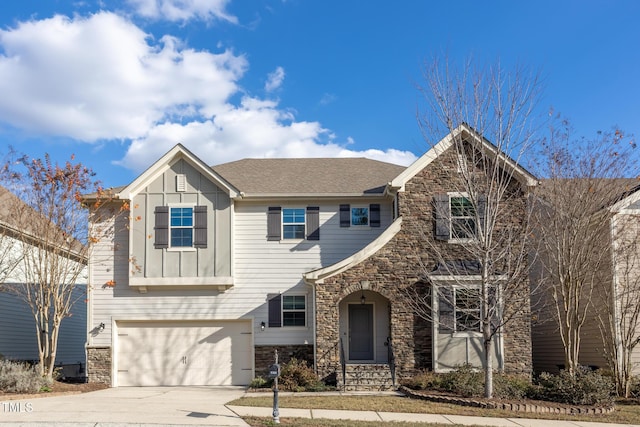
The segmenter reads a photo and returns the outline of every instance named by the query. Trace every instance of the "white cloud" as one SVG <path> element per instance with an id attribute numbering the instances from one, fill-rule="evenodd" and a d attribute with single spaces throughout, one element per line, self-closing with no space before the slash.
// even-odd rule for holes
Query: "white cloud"
<path id="1" fill-rule="evenodd" d="M 335 141 L 335 136 L 316 121 L 298 121 L 292 112 L 279 106 L 276 101 L 244 96 L 239 103 L 234 100 L 244 92 L 238 83 L 249 67 L 246 58 L 229 50 L 218 53 L 191 49 L 178 39 L 167 35 L 155 40 L 126 18 L 110 12 L 102 12 L 90 16 L 60 17 L 18 23 L 16 27 L 0 31 L 0 122 L 36 136 L 58 136 L 91 143 L 107 144 L 115 139 L 130 146 L 119 164 L 140 172 L 177 143 L 182 142 L 209 163 L 214 164 L 246 157 L 299 157 L 366 156 L 404 164 L 410 163 L 414 157 L 410 152 L 349 150 Z M 270 76 L 269 88 L 277 88 L 286 74 L 280 66 Z"/>
<path id="2" fill-rule="evenodd" d="M 0 31 L 0 46 L 5 52 L 0 61 L 0 120 L 33 133 L 70 137 L 85 141 L 95 141 L 101 139 L 136 138 L 145 135 L 151 127 L 169 116 L 198 114 L 211 115 L 225 109 L 228 98 L 238 90 L 236 82 L 243 74 L 247 66 L 245 58 L 228 51 L 217 54 L 184 48 L 176 38 L 164 36 L 159 43 L 150 44 L 148 35 L 130 22 L 115 14 L 104 12 L 85 18 L 77 17 L 73 19 L 58 15 L 46 20 L 25 22 L 12 29 Z"/>
<path id="3" fill-rule="evenodd" d="M 265 90 L 268 92 L 272 92 L 277 89 L 281 86 L 284 80 L 285 76 L 285 72 L 283 68 L 279 66 L 273 72 L 268 74 L 267 80 L 265 84 Z"/>
<path id="4" fill-rule="evenodd" d="M 228 14 L 225 10 L 229 0 L 128 0 L 128 2 L 135 10 L 138 15 L 155 20 L 165 20 L 173 22 L 185 22 L 194 19 L 208 21 L 216 19 L 226 21 L 237 24 L 238 20 L 235 16 Z"/>
<path id="5" fill-rule="evenodd" d="M 331 141 L 332 135 L 317 122 L 294 122 L 291 114 L 278 110 L 276 102 L 259 100 L 252 98 L 244 98 L 240 106 L 218 115 L 213 119 L 200 122 L 192 122 L 184 125 L 173 123 L 160 125 L 151 130 L 147 136 L 133 141 L 125 157 L 119 164 L 141 172 L 177 143 L 180 142 L 209 164 L 213 165 L 248 157 L 260 158 L 315 157 L 366 157 L 396 164 L 407 165 L 413 162 L 416 158 L 411 152 L 395 150 L 350 150 L 341 145 Z M 322 144 L 319 139 L 330 139 Z"/>

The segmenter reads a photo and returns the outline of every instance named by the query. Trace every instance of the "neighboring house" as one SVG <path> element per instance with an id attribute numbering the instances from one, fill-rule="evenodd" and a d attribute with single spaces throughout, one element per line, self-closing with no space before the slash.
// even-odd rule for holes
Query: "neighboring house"
<path id="1" fill-rule="evenodd" d="M 470 330 L 460 315 L 447 329 L 417 318 L 406 303 L 402 287 L 441 283 L 434 257 L 425 250 L 422 239 L 430 239 L 455 253 L 460 240 L 451 235 L 451 223 L 469 218 L 450 218 L 451 205 L 466 200 L 454 186 L 459 158 L 451 146 L 452 137 L 464 138 L 479 149 L 494 151 L 495 147 L 463 125 L 408 168 L 363 158 L 303 159 L 247 159 L 210 167 L 181 145 L 177 145 L 129 185 L 113 189 L 113 216 L 96 219 L 90 226 L 113 229 L 112 238 L 95 243 L 90 263 L 88 373 L 90 380 L 117 385 L 202 385 L 247 384 L 256 376 L 264 374 L 278 349 L 281 363 L 294 357 L 312 362 L 321 377 L 343 383 L 342 363 L 360 371 L 379 370 L 407 376 L 419 369 L 447 370 L 466 361 L 480 367 L 478 331 Z M 530 313 L 525 309 L 496 340 L 497 367 L 515 373 L 531 373 Z M 536 179 L 515 164 L 513 177 L 522 201 Z M 446 206 L 447 219 L 434 214 L 435 199 Z M 463 310 L 455 305 L 445 313 L 450 320 L 453 310 Z M 118 204 L 128 204 L 129 213 L 120 209 Z"/>
<path id="2" fill-rule="evenodd" d="M 607 251 L 605 261 L 597 273 L 599 284 L 587 298 L 592 298 L 593 303 L 588 306 L 585 323 L 581 330 L 580 339 L 579 364 L 594 369 L 610 369 L 603 332 L 607 333 L 608 313 L 612 313 L 616 320 L 610 323 L 613 327 L 617 346 L 628 344 L 636 346 L 640 330 L 640 263 L 640 188 L 636 179 L 618 179 L 610 182 L 606 189 L 612 192 L 613 202 L 601 207 L 609 212 L 606 219 L 608 226 L 603 228 L 608 235 L 601 236 L 602 248 Z M 564 348 L 553 312 L 553 302 L 542 300 L 541 305 L 541 312 L 533 323 L 532 332 L 533 365 L 536 372 L 557 372 L 565 367 Z M 634 375 L 640 374 L 640 347 L 636 347 L 631 354 L 632 371 Z M 537 283 L 540 272 L 534 269 L 532 283 Z M 634 330 L 633 325 L 637 325 L 635 336 L 621 336 Z M 604 329 L 599 317 L 605 322 Z"/>
<path id="3" fill-rule="evenodd" d="M 26 361 L 36 363 L 39 359 L 35 320 L 29 305 L 15 294 L 3 291 L 3 287 L 24 283 L 20 253 L 23 244 L 28 245 L 30 241 L 33 245 L 41 246 L 42 241 L 37 241 L 37 237 L 19 225 L 23 222 L 14 217 L 15 212 L 36 214 L 27 208 L 15 209 L 16 204 L 26 205 L 4 187 L 0 187 L 0 244 L 2 280 L 5 283 L 0 283 L 0 355 L 8 360 Z M 64 319 L 61 324 L 55 365 L 63 367 L 62 374 L 70 378 L 85 378 L 86 358 L 86 328 L 87 322 L 86 283 L 77 283 L 73 293 L 74 304 L 71 311 L 71 316 Z M 81 275 L 81 279 L 86 280 L 86 275 Z"/>

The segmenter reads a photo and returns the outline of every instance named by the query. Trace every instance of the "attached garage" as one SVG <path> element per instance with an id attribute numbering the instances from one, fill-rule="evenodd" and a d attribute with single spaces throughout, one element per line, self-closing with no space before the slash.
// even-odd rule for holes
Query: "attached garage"
<path id="1" fill-rule="evenodd" d="M 252 330 L 250 321 L 117 321 L 116 325 L 117 331 L 115 368 L 117 372 L 117 386 L 167 386 L 190 385 L 248 385 L 253 378 Z"/>

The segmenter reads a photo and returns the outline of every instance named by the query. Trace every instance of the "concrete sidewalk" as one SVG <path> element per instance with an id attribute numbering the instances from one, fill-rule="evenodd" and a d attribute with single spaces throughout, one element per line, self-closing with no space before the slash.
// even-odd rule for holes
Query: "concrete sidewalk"
<path id="1" fill-rule="evenodd" d="M 597 422 L 571 421 L 516 418 L 500 418 L 431 414 L 400 413 L 369 411 L 357 411 L 339 410 L 279 408 L 279 418 L 298 418 L 348 420 L 383 422 L 395 421 L 421 423 L 436 423 L 448 425 L 511 427 L 624 427 L 631 426 L 640 427 L 636 425 L 616 424 Z M 272 408 L 240 406 L 228 406 L 228 409 L 242 417 L 250 416 L 259 417 L 272 417 Z"/>

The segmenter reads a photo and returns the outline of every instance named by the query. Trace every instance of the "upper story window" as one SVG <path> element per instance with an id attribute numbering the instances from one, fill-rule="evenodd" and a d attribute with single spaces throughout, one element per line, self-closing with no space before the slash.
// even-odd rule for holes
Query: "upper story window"
<path id="1" fill-rule="evenodd" d="M 267 208 L 267 241 L 295 240 L 320 240 L 320 224 L 319 207 L 315 206 L 311 206 L 304 208 L 284 208 L 277 206 Z"/>
<path id="2" fill-rule="evenodd" d="M 339 208 L 340 214 L 340 227 L 361 226 L 380 227 L 381 223 L 380 210 L 380 204 L 371 204 L 367 207 L 357 206 L 352 206 L 348 204 L 341 204 Z"/>
<path id="3" fill-rule="evenodd" d="M 369 208 L 365 207 L 351 207 L 351 225 L 356 226 L 369 226 Z"/>
<path id="4" fill-rule="evenodd" d="M 180 207 L 176 208 L 170 208 L 170 234 L 171 236 L 170 247 L 193 247 L 193 208 L 189 207 Z"/>
<path id="5" fill-rule="evenodd" d="M 301 208 L 286 208 L 282 210 L 282 235 L 283 239 L 305 239 L 305 209 Z"/>
<path id="6" fill-rule="evenodd" d="M 207 248 L 208 230 L 207 232 L 208 223 L 207 206 L 156 206 L 154 213 L 155 225 L 154 223 L 155 236 L 154 247 L 160 249 L 177 248 L 175 249 L 198 248 Z"/>
<path id="7" fill-rule="evenodd" d="M 476 207 L 466 193 L 449 193 L 447 194 L 438 194 L 434 196 L 435 219 L 435 238 L 438 240 L 445 240 L 454 242 L 472 239 L 477 236 L 478 228 L 477 220 L 483 221 L 486 207 L 486 198 L 482 195 L 478 197 L 477 207 Z"/>

